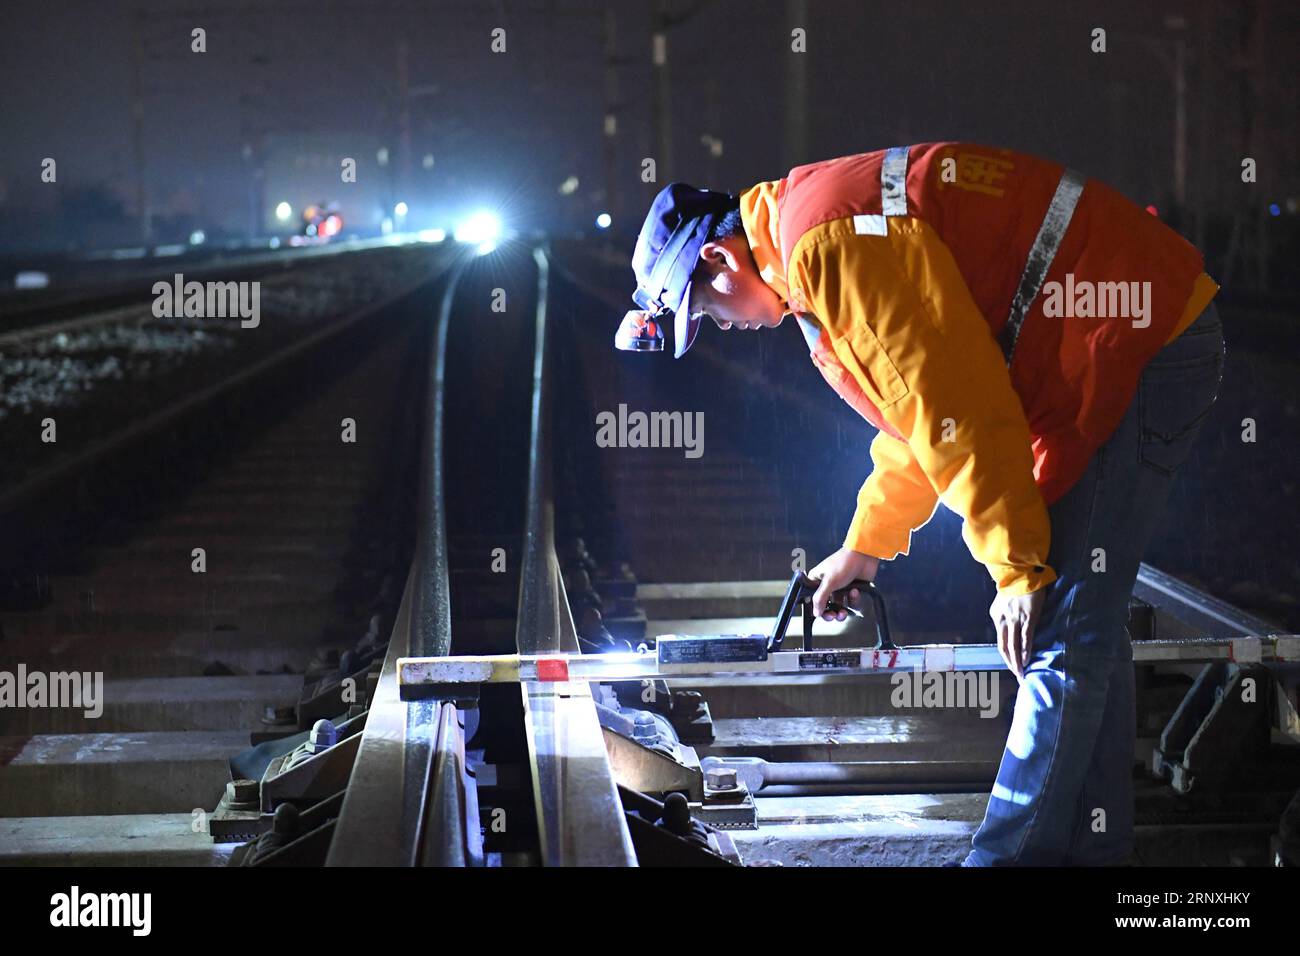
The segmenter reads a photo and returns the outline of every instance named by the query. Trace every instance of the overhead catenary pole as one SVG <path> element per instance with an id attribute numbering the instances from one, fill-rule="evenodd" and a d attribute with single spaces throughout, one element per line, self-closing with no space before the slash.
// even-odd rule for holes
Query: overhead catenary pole
<path id="1" fill-rule="evenodd" d="M 1166 27 L 1172 32 L 1173 58 L 1172 67 L 1174 91 L 1174 186 L 1175 200 L 1180 216 L 1186 218 L 1187 212 L 1187 58 L 1186 21 L 1181 15 L 1170 15 L 1166 20 Z"/>
<path id="2" fill-rule="evenodd" d="M 1267 98 L 1266 73 L 1263 67 L 1267 17 L 1266 0 L 1260 0 L 1252 6 L 1237 9 L 1239 16 L 1238 37 L 1234 61 L 1237 91 L 1238 151 L 1241 156 L 1254 160 L 1256 179 L 1243 186 L 1249 192 L 1234 204 L 1223 268 L 1223 285 L 1236 283 L 1239 267 L 1244 271 L 1243 285 L 1257 292 L 1267 288 L 1269 251 L 1264 206 L 1257 191 L 1264 189 L 1271 171 L 1267 134 L 1257 106 Z"/>
<path id="3" fill-rule="evenodd" d="M 671 108 L 671 80 L 668 67 L 668 40 L 667 31 L 671 23 L 666 7 L 666 0 L 656 0 L 653 23 L 651 52 L 653 73 L 652 98 L 654 141 L 654 155 L 659 182 L 671 182 L 673 167 L 673 154 Z"/>
<path id="4" fill-rule="evenodd" d="M 602 135 L 604 175 L 605 209 L 617 224 L 621 221 L 621 191 L 616 188 L 617 168 L 617 142 L 620 107 L 618 82 L 617 19 L 614 5 L 609 5 L 604 10 L 604 87 L 605 106 Z"/>
<path id="5" fill-rule="evenodd" d="M 807 112 L 808 88 L 807 53 L 792 50 L 787 36 L 785 56 L 787 65 L 784 94 L 785 122 L 783 150 L 784 168 L 789 169 L 808 161 L 807 150 Z M 787 0 L 787 21 L 790 29 L 799 28 L 807 30 L 808 8 L 806 0 Z"/>
<path id="6" fill-rule="evenodd" d="M 398 92 L 398 148 L 399 154 L 396 165 L 398 198 L 404 201 L 409 193 L 411 182 L 411 116 L 409 72 L 409 56 L 410 48 L 407 40 L 403 38 L 398 41 L 396 61 Z"/>
<path id="7" fill-rule="evenodd" d="M 144 144 L 143 62 L 144 58 L 144 43 L 141 12 L 137 9 L 131 19 L 131 90 L 132 134 L 136 207 L 141 241 L 147 244 L 152 240 L 151 212 L 148 201 Z"/>
<path id="8" fill-rule="evenodd" d="M 1214 200 L 1218 198 L 1218 191 L 1210 189 L 1207 180 L 1206 158 L 1209 152 L 1210 123 L 1205 121 L 1205 109 L 1202 105 L 1201 120 L 1194 123 L 1195 138 L 1190 157 L 1190 200 L 1195 210 L 1190 231 L 1193 243 L 1198 249 L 1205 250 L 1209 211 Z M 1215 22 L 1215 8 L 1211 0 L 1200 0 L 1198 20 L 1194 23 L 1197 45 L 1194 60 L 1193 82 L 1197 85 L 1193 103 L 1207 104 L 1213 101 L 1222 81 L 1211 73 L 1219 68 L 1221 60 L 1214 49 L 1220 39 Z"/>

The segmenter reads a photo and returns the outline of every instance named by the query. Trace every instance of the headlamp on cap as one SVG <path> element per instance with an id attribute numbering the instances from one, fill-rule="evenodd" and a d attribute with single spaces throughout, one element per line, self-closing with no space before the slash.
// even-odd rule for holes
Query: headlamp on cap
<path id="1" fill-rule="evenodd" d="M 633 351 L 664 351 L 664 325 L 671 323 L 674 355 L 679 358 L 689 349 L 698 333 L 704 312 L 691 309 L 691 278 L 713 224 L 737 203 L 735 196 L 674 182 L 664 188 L 655 198 L 643 224 L 633 253 L 632 266 L 638 283 L 632 298 L 640 310 L 627 313 L 614 340 L 618 348 Z"/>
<path id="2" fill-rule="evenodd" d="M 664 350 L 663 320 L 671 317 L 671 313 L 663 309 L 653 312 L 646 310 L 629 310 L 621 322 L 615 337 L 615 345 L 618 350 L 640 352 L 656 352 Z"/>

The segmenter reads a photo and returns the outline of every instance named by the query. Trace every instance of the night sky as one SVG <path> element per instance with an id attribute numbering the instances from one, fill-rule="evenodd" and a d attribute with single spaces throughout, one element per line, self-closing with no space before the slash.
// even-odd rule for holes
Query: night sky
<path id="1" fill-rule="evenodd" d="M 605 4 L 572 0 L 501 3 L 122 3 L 9 1 L 0 15 L 0 233 L 6 212 L 57 203 L 39 177 L 42 157 L 57 157 L 62 189 L 102 183 L 134 211 L 131 105 L 133 10 L 140 10 L 146 178 L 151 203 L 159 213 L 192 213 L 210 225 L 237 229 L 246 223 L 251 169 L 243 144 L 312 134 L 360 155 L 359 143 L 397 146 L 398 41 L 409 43 L 413 201 L 428 206 L 463 200 L 497 203 L 529 229 L 572 225 L 607 207 L 624 213 L 615 225 L 627 229 L 657 186 L 640 182 L 640 159 L 655 154 L 652 132 L 652 2 L 613 3 L 619 130 L 614 153 L 613 198 L 604 196 Z M 1253 153 L 1261 158 L 1258 191 L 1270 201 L 1300 194 L 1293 56 L 1300 30 L 1299 5 L 1255 4 L 1137 4 L 765 2 L 676 0 L 661 6 L 681 21 L 668 29 L 673 162 L 660 158 L 660 175 L 736 190 L 783 174 L 791 162 L 933 139 L 965 139 L 1037 152 L 1108 180 L 1142 203 L 1167 203 L 1171 182 L 1174 98 L 1167 12 L 1180 11 L 1187 21 L 1189 142 L 1193 199 L 1204 209 L 1228 208 L 1242 197 L 1238 171 L 1248 115 L 1254 110 Z M 807 148 L 798 157 L 784 135 L 791 29 L 807 28 Z M 1229 53 L 1258 33 L 1253 94 Z M 207 29 L 207 53 L 190 53 L 190 29 Z M 1108 53 L 1090 52 L 1090 32 L 1106 28 Z M 490 52 L 493 28 L 506 29 L 507 52 Z M 581 185 L 572 196 L 561 196 L 557 186 L 572 175 Z M 704 135 L 722 140 L 722 156 L 711 157 Z M 359 173 L 379 174 L 367 153 Z M 419 165 L 424 154 L 436 157 L 432 171 Z"/>

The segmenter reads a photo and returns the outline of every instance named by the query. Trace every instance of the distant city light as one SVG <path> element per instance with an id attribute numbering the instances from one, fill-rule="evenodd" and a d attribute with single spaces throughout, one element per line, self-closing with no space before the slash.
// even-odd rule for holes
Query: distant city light
<path id="1" fill-rule="evenodd" d="M 442 229 L 430 229 L 426 230 L 422 230 L 417 233 L 417 237 L 421 242 L 436 243 L 444 241 L 446 237 L 446 232 Z"/>
<path id="2" fill-rule="evenodd" d="M 422 159 L 422 167 L 426 170 L 431 170 L 434 166 L 434 158 L 432 154 L 425 154 Z"/>
<path id="3" fill-rule="evenodd" d="M 47 273 L 33 270 L 18 272 L 14 278 L 14 288 L 19 289 L 42 289 L 49 286 L 49 277 Z"/>
<path id="4" fill-rule="evenodd" d="M 576 192 L 580 184 L 579 179 L 575 176 L 571 175 L 562 182 L 558 189 L 560 195 L 570 195 Z"/>
<path id="5" fill-rule="evenodd" d="M 612 223 L 612 219 L 609 213 L 601 212 L 596 219 L 596 224 L 599 229 L 608 229 Z"/>
<path id="6" fill-rule="evenodd" d="M 408 204 L 403 201 L 399 201 L 394 207 L 394 215 L 400 218 L 406 216 L 409 210 Z"/>
<path id="7" fill-rule="evenodd" d="M 376 154 L 377 163 L 381 166 L 386 166 L 389 159 L 389 150 L 385 147 L 381 147 Z"/>
<path id="8" fill-rule="evenodd" d="M 204 243 L 206 239 L 205 231 L 201 230 L 193 230 L 188 238 L 191 245 L 200 245 Z"/>
<path id="9" fill-rule="evenodd" d="M 276 206 L 275 211 L 276 219 L 282 222 L 288 221 L 292 215 L 292 206 L 286 201 L 282 201 Z"/>
<path id="10" fill-rule="evenodd" d="M 480 211 L 458 224 L 454 232 L 455 241 L 482 246 L 488 243 L 495 243 L 501 232 L 501 224 L 498 218 L 490 212 Z"/>

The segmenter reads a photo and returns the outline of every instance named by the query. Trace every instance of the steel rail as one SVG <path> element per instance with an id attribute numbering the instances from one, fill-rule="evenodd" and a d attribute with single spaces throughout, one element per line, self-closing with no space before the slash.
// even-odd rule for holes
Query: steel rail
<path id="1" fill-rule="evenodd" d="M 62 287 L 54 294 L 0 293 L 0 345 L 9 346 L 28 337 L 47 335 L 115 320 L 108 313 L 143 312 L 142 321 L 161 322 L 149 313 L 148 302 L 140 303 L 140 288 L 151 288 L 156 281 L 169 280 L 182 268 L 187 279 L 197 281 L 219 280 L 227 281 L 291 275 L 299 266 L 314 265 L 326 257 L 410 247 L 416 243 L 381 240 L 350 240 L 322 247 L 288 247 L 275 251 L 260 249 L 228 256 L 223 254 L 194 257 L 149 257 L 134 261 L 146 262 L 146 266 L 111 284 L 74 284 Z M 97 314 L 58 318 L 50 314 L 95 309 Z M 277 272 L 267 273 L 272 267 L 279 267 Z"/>
<path id="2" fill-rule="evenodd" d="M 568 646 L 562 646 L 560 597 L 558 592 L 559 568 L 554 545 L 554 510 L 551 463 L 551 402 L 548 378 L 549 364 L 546 359 L 547 329 L 547 307 L 549 292 L 549 257 L 540 245 L 533 253 L 538 272 L 530 426 L 529 470 L 516 637 L 516 647 L 520 654 L 566 651 L 574 654 L 579 650 L 574 636 Z"/>
<path id="3" fill-rule="evenodd" d="M 362 739 L 326 862 L 328 866 L 412 866 L 421 864 L 431 803 L 435 808 L 432 815 L 453 843 L 441 847 L 434 862 L 472 861 L 478 839 L 477 810 L 471 825 L 446 826 L 457 793 L 443 789 L 456 776 L 447 772 L 446 754 L 455 752 L 460 741 L 454 704 L 430 701 L 404 702 L 398 697 L 397 660 L 414 648 L 425 648 L 431 654 L 447 654 L 451 645 L 450 601 L 443 474 L 445 410 L 446 346 L 455 292 L 470 260 L 462 258 L 456 263 L 441 300 L 433 342 L 425 397 L 426 425 L 422 442 L 415 552 Z M 437 763 L 437 797 L 430 798 L 430 784 Z M 465 802 L 454 814 L 464 819 Z"/>
<path id="4" fill-rule="evenodd" d="M 531 681 L 520 684 L 542 864 L 549 866 L 636 866 L 636 858 L 588 684 Z M 549 379 L 547 316 L 550 261 L 545 249 L 539 245 L 533 252 L 538 271 L 527 513 L 515 644 L 520 654 L 578 653 L 576 633 L 565 596 L 555 547 L 551 463 L 551 405 Z"/>

